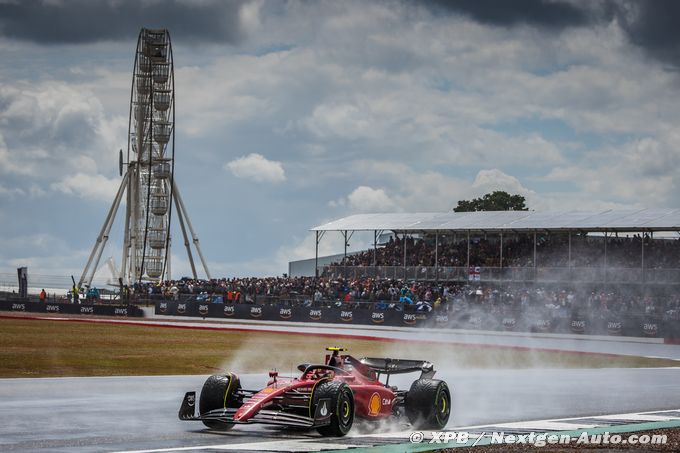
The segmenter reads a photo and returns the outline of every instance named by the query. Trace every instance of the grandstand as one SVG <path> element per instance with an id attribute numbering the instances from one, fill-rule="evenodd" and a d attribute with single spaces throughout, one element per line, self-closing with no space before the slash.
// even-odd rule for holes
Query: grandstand
<path id="1" fill-rule="evenodd" d="M 468 329 L 655 337 L 680 342 L 680 210 L 631 210 L 595 212 L 495 212 L 353 215 L 315 228 L 317 252 L 311 263 L 311 275 L 224 278 L 167 280 L 158 283 L 138 282 L 120 293 L 120 305 L 109 305 L 96 300 L 94 310 L 107 310 L 129 317 L 126 307 L 154 303 L 156 315 L 194 316 L 239 319 Z M 0 310 L 92 313 L 91 307 L 52 297 L 47 304 L 8 295 Z M 344 239 L 344 253 L 324 259 L 317 256 L 320 242 L 328 232 L 339 232 Z M 373 232 L 373 247 L 359 252 L 347 252 L 349 238 L 358 231 Z"/>
<path id="2" fill-rule="evenodd" d="M 312 228 L 316 235 L 315 275 L 342 276 L 346 278 L 370 277 L 406 280 L 552 283 L 556 282 L 678 285 L 680 280 L 680 209 L 638 209 L 633 210 L 579 211 L 557 211 L 551 212 L 517 211 L 377 214 L 363 214 L 346 217 Z M 318 246 L 326 232 L 340 232 L 346 240 L 356 231 L 372 231 L 375 239 L 373 248 L 357 254 L 345 255 L 333 264 L 319 267 Z M 377 238 L 391 231 L 393 238 L 380 247 Z"/>
<path id="3" fill-rule="evenodd" d="M 677 341 L 680 337 L 680 210 L 630 210 L 594 212 L 496 212 L 389 214 L 366 214 L 347 217 L 313 228 L 316 236 L 316 256 L 312 259 L 311 273 L 278 277 L 220 279 L 207 281 L 185 280 L 133 290 L 156 303 L 156 314 L 263 320 L 445 328 L 501 331 L 638 336 Z M 344 239 L 344 254 L 318 257 L 319 245 L 327 233 L 336 233 Z M 348 252 L 348 242 L 357 231 L 373 233 L 373 247 L 359 252 Z M 290 270 L 304 267 L 291 265 Z"/>

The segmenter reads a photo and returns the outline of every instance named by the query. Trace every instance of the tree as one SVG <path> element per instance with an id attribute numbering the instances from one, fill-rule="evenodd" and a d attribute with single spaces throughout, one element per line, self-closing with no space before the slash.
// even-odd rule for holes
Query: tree
<path id="1" fill-rule="evenodd" d="M 528 209 L 525 204 L 525 197 L 520 195 L 511 195 L 504 191 L 493 191 L 495 192 L 485 194 L 483 197 L 470 200 L 459 200 L 457 206 L 452 210 L 455 212 L 490 211 L 527 211 Z"/>

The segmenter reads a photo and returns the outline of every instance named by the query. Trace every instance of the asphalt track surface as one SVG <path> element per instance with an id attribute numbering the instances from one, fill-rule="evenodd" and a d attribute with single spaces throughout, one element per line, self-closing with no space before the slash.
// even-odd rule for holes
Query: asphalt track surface
<path id="1" fill-rule="evenodd" d="M 543 349 L 608 354 L 616 354 L 676 359 L 680 360 L 680 345 L 664 344 L 662 339 L 607 336 L 590 336 L 567 334 L 536 334 L 521 332 L 504 332 L 405 327 L 351 326 L 335 324 L 314 324 L 283 322 L 271 322 L 251 320 L 235 320 L 231 321 L 205 320 L 198 318 L 181 318 L 170 316 L 154 316 L 141 322 L 148 323 L 171 324 L 190 327 L 216 328 L 232 328 L 262 330 L 277 332 L 293 332 L 306 334 L 339 335 L 382 338 L 386 339 L 412 341 L 416 340 L 449 343 Z"/>
<path id="2" fill-rule="evenodd" d="M 181 422 L 176 415 L 185 391 L 199 390 L 206 376 L 164 376 L 158 377 L 47 378 L 39 379 L 0 379 L 0 451 L 101 452 L 207 447 L 204 451 L 210 451 L 209 445 L 243 444 L 290 439 L 319 438 L 316 433 L 285 430 L 260 426 L 238 426 L 230 432 L 218 433 L 205 429 L 200 422 Z M 453 416 L 447 428 L 532 420 L 676 409 L 680 408 L 680 368 L 596 369 L 534 369 L 502 370 L 484 369 L 460 370 L 453 364 L 436 364 L 439 369 L 438 377 L 447 381 L 453 389 Z M 675 357 L 680 346 L 640 343 L 578 342 L 567 341 L 549 345 L 568 350 L 607 349 L 601 352 L 640 353 L 640 355 Z M 241 380 L 245 388 L 260 388 L 266 380 L 265 375 L 244 375 Z M 401 425 L 381 427 L 381 432 L 403 431 L 408 428 Z M 407 388 L 409 376 L 400 376 L 392 382 Z M 360 435 L 364 428 L 356 426 L 350 435 Z M 414 336 L 393 331 L 388 337 Z M 520 344 L 528 340 L 518 337 Z"/>

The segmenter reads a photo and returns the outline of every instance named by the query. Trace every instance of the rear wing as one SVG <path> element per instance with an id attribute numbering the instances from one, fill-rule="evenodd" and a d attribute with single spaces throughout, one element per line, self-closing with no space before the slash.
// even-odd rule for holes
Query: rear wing
<path id="1" fill-rule="evenodd" d="M 394 374 L 399 374 L 415 372 L 421 372 L 420 378 L 432 378 L 436 372 L 431 362 L 425 361 L 402 359 L 380 358 L 361 358 L 360 362 L 380 375 L 383 374 L 389 375 Z"/>

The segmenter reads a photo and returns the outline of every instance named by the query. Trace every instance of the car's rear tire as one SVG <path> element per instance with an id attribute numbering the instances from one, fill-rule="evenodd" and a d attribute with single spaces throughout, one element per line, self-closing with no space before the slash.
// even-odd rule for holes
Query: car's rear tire
<path id="1" fill-rule="evenodd" d="M 237 375 L 230 373 L 224 375 L 214 375 L 209 377 L 204 384 L 200 395 L 199 406 L 199 413 L 203 414 L 212 410 L 230 408 L 237 408 L 241 406 L 236 396 L 237 391 L 241 388 L 240 381 Z M 203 424 L 211 429 L 220 430 L 230 430 L 235 424 L 216 420 L 202 420 Z"/>
<path id="2" fill-rule="evenodd" d="M 442 430 L 448 422 L 451 410 L 451 394 L 446 382 L 440 380 L 428 379 L 418 379 L 412 383 L 409 391 L 406 396 L 405 403 L 405 408 L 407 417 L 414 428 L 421 429 Z"/>
<path id="3" fill-rule="evenodd" d="M 317 431 L 324 436 L 343 436 L 347 434 L 353 425 L 355 407 L 353 394 L 350 388 L 346 383 L 338 381 L 322 381 L 316 385 L 312 397 L 312 407 L 315 411 L 310 415 L 314 416 L 318 405 L 321 399 L 329 399 L 331 413 L 330 424 L 318 427 Z"/>

